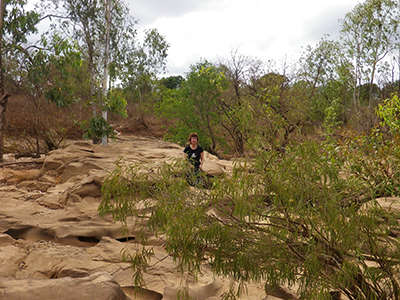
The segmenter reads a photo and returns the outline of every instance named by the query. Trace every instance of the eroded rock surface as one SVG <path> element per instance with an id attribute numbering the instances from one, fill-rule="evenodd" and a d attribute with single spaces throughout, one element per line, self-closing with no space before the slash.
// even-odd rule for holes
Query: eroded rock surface
<path id="1" fill-rule="evenodd" d="M 91 299 L 102 300 L 127 300 L 128 298 L 119 285 L 113 280 L 109 274 L 105 273 L 94 273 L 89 276 L 77 278 L 72 278 L 68 277 L 60 279 L 35 280 L 33 279 L 20 280 L 6 279 L 0 279 L 0 300 L 8 300 L 12 299 L 25 300 L 41 300 L 46 299 L 69 300 L 87 300 Z"/>
<path id="2" fill-rule="evenodd" d="M 0 299 L 147 299 L 175 299 L 184 282 L 189 294 L 196 300 L 216 299 L 229 288 L 229 282 L 225 279 L 214 279 L 210 272 L 205 272 L 197 282 L 185 281 L 180 276 L 173 261 L 166 257 L 166 253 L 154 237 L 155 256 L 145 276 L 147 286 L 134 294 L 131 265 L 122 259 L 122 251 L 133 253 L 142 246 L 135 241 L 136 231 L 141 224 L 131 220 L 126 231 L 122 231 L 121 225 L 114 222 L 110 216 L 100 217 L 97 210 L 101 197 L 101 185 L 107 175 L 115 166 L 116 161 L 121 160 L 138 163 L 145 168 L 153 168 L 177 158 L 183 158 L 183 147 L 155 139 L 132 136 L 113 141 L 107 146 L 91 144 L 85 141 L 73 142 L 63 149 L 53 151 L 38 163 L 10 164 L 0 169 Z M 204 170 L 213 176 L 232 170 L 232 161 L 222 161 L 207 153 Z M 263 299 L 264 293 L 262 285 L 250 284 L 248 294 L 242 299 Z"/>

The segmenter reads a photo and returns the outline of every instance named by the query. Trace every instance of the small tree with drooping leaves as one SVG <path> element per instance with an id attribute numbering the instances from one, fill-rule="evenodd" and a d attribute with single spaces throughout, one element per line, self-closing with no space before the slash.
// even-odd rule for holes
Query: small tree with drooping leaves
<path id="1" fill-rule="evenodd" d="M 297 287 L 297 294 L 304 299 L 333 299 L 341 294 L 353 300 L 386 299 L 398 299 L 400 295 L 399 275 L 400 269 L 400 244 L 398 240 L 399 211 L 382 208 L 374 199 L 378 196 L 387 196 L 392 183 L 399 182 L 398 167 L 400 156 L 383 142 L 372 137 L 366 137 L 362 145 L 354 148 L 358 143 L 333 147 L 321 143 L 310 142 L 288 147 L 285 153 L 275 152 L 260 152 L 255 160 L 246 165 L 236 167 L 231 175 L 214 182 L 211 190 L 190 188 L 184 177 L 184 169 L 181 164 L 165 165 L 155 172 L 140 171 L 140 166 L 120 163 L 105 181 L 102 188 L 103 198 L 99 209 L 101 214 L 111 213 L 115 220 L 127 222 L 129 216 L 137 217 L 145 223 L 142 243 L 146 244 L 146 236 L 157 235 L 168 253 L 177 262 L 179 271 L 197 274 L 205 264 L 216 276 L 225 276 L 238 282 L 241 287 L 248 282 L 264 282 L 266 294 L 272 294 L 281 286 Z M 149 257 L 138 251 L 131 260 L 137 276 L 148 267 Z M 382 160 L 389 152 L 393 159 L 385 161 L 385 166 L 381 166 Z M 360 159 L 367 148 L 370 153 L 367 161 Z M 391 175 L 384 174 L 387 167 L 397 171 Z M 379 168 L 378 172 L 371 173 L 371 166 Z"/>

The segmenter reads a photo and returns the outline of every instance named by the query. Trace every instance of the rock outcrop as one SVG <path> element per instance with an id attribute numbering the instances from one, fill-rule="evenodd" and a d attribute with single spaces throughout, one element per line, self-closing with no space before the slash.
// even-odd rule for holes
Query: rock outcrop
<path id="1" fill-rule="evenodd" d="M 107 175 L 115 166 L 116 161 L 121 160 L 138 163 L 145 168 L 153 168 L 177 158 L 184 158 L 182 146 L 154 139 L 132 136 L 113 141 L 107 146 L 91 144 L 85 141 L 71 142 L 67 147 L 50 152 L 44 159 L 35 162 L 27 161 L 22 164 L 8 165 L 0 170 L 0 299 L 41 299 L 162 299 L 175 299 L 182 286 L 182 280 L 172 259 L 168 258 L 160 243 L 154 238 L 155 256 L 145 276 L 147 287 L 134 291 L 130 264 L 122 259 L 122 252 L 134 253 L 140 246 L 135 239 L 140 222 L 131 220 L 125 230 L 109 216 L 100 217 L 97 210 L 101 197 L 101 185 Z M 193 299 L 216 299 L 228 289 L 229 283 L 226 279 L 214 280 L 210 272 L 206 272 L 195 282 L 187 282 L 185 287 Z M 232 170 L 232 162 L 219 160 L 207 152 L 204 170 L 214 176 Z M 250 284 L 248 294 L 243 299 L 263 299 L 264 291 L 262 285 Z"/>
<path id="2" fill-rule="evenodd" d="M 74 278 L 69 277 L 58 279 L 37 280 L 29 279 L 22 280 L 4 279 L 0 279 L 0 300 L 8 300 L 12 299 L 25 300 L 42 300 L 46 299 L 69 300 L 126 300 L 128 299 L 121 287 L 113 280 L 109 274 L 104 273 L 94 273 L 86 277 Z"/>

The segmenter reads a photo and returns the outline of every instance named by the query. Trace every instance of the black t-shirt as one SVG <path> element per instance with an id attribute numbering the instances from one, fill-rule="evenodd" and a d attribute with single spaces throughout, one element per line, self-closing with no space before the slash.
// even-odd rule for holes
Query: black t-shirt
<path id="1" fill-rule="evenodd" d="M 188 159 L 194 166 L 198 168 L 200 166 L 200 162 L 201 154 L 203 151 L 203 149 L 199 146 L 197 146 L 197 148 L 193 150 L 190 146 L 189 144 L 188 146 L 186 146 L 183 152 L 187 154 Z"/>

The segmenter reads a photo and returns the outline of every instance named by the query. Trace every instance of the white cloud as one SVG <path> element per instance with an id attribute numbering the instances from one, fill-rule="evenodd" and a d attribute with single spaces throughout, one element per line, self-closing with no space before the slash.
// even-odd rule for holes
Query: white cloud
<path id="1" fill-rule="evenodd" d="M 317 41 L 326 33 L 336 37 L 339 30 L 339 20 L 357 4 L 357 0 L 327 0 L 323 1 L 313 0 L 298 1 L 292 0 L 269 1 L 265 0 L 223 0 L 193 1 L 175 0 L 165 1 L 162 5 L 156 6 L 155 0 L 137 0 L 138 14 L 133 13 L 137 18 L 141 19 L 140 11 L 155 9 L 152 17 L 153 21 L 143 25 L 148 28 L 155 27 L 165 36 L 170 45 L 168 69 L 170 74 L 181 74 L 189 69 L 189 65 L 198 61 L 202 58 L 213 60 L 219 57 L 228 56 L 231 50 L 236 48 L 243 54 L 264 59 L 282 59 L 286 56 L 290 58 L 298 55 L 302 47 Z"/>
<path id="2" fill-rule="evenodd" d="M 219 58 L 228 57 L 233 49 L 238 49 L 241 54 L 256 57 L 263 60 L 272 59 L 280 61 L 286 58 L 290 61 L 296 60 L 304 46 L 317 42 L 325 34 L 330 34 L 333 38 L 337 38 L 340 27 L 339 20 L 362 0 L 305 0 L 301 1 L 293 0 L 126 0 L 134 17 L 139 20 L 139 28 L 157 28 L 166 38 L 170 46 L 168 60 L 168 74 L 183 74 L 189 70 L 189 65 L 198 62 L 202 57 L 213 61 Z M 27 8 L 33 10 L 33 4 L 39 0 L 29 0 Z"/>
<path id="3" fill-rule="evenodd" d="M 170 0 L 127 0 L 128 4 L 131 10 L 135 16 L 139 19 L 142 24 L 148 24 L 153 22 L 161 16 L 167 17 L 178 17 L 188 12 L 194 11 L 206 7 L 211 3 L 216 0 Z"/>

